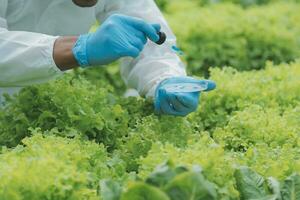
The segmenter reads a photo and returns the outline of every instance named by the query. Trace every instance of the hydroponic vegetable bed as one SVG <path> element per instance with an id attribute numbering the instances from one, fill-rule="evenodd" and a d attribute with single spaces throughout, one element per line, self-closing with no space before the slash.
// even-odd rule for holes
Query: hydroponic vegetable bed
<path id="1" fill-rule="evenodd" d="M 201 95 L 201 105 L 197 111 L 187 117 L 157 116 L 153 114 L 152 103 L 141 98 L 122 98 L 125 87 L 120 77 L 117 65 L 74 72 L 49 83 L 25 88 L 16 97 L 8 97 L 8 102 L 0 111 L 0 200 L 59 200 L 63 199 L 140 200 L 208 200 L 212 199 L 279 200 L 300 199 L 300 64 L 297 60 L 300 54 L 300 5 L 295 1 L 227 1 L 223 3 L 212 3 L 208 1 L 186 0 L 158 1 L 178 38 L 179 45 L 185 53 L 183 58 L 187 64 L 189 75 L 209 78 L 217 82 L 217 90 Z"/>

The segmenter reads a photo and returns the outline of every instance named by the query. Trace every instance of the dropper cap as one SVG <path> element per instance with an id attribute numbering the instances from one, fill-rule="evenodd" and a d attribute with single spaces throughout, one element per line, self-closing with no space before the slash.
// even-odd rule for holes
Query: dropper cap
<path id="1" fill-rule="evenodd" d="M 165 42 L 167 38 L 166 34 L 163 32 L 158 32 L 159 38 L 159 39 L 156 43 L 156 44 L 161 45 L 164 43 L 165 43 Z"/>

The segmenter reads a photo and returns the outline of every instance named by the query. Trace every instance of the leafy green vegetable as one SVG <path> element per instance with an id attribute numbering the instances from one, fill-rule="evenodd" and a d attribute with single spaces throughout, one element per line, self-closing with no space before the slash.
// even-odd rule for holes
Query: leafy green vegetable
<path id="1" fill-rule="evenodd" d="M 273 177 L 269 177 L 267 180 L 268 187 L 270 190 L 272 194 L 273 194 L 275 195 L 271 196 L 272 199 L 277 200 L 279 199 L 280 200 L 281 198 L 280 186 L 280 182 L 274 178 Z"/>
<path id="2" fill-rule="evenodd" d="M 246 200 L 255 199 L 259 199 L 266 196 L 267 195 L 266 190 L 265 179 L 261 176 L 247 167 L 242 167 L 236 171 L 235 174 L 235 178 L 237 182 L 237 187 L 240 192 L 241 198 L 241 199 Z"/>
<path id="3" fill-rule="evenodd" d="M 170 162 L 166 162 L 168 163 L 158 166 L 156 170 L 151 174 L 149 176 L 146 180 L 146 183 L 153 185 L 157 187 L 162 187 L 164 186 L 173 179 L 177 175 L 184 172 L 188 171 L 189 170 L 184 167 L 178 167 L 174 168 Z"/>
<path id="4" fill-rule="evenodd" d="M 300 198 L 300 175 L 296 174 L 293 175 L 289 177 L 283 182 L 281 190 L 282 198 L 282 200 L 299 200 Z"/>
<path id="5" fill-rule="evenodd" d="M 212 70 L 211 79 L 216 81 L 220 87 L 206 95 L 203 95 L 202 99 L 201 108 L 195 113 L 189 116 L 191 123 L 193 123 L 195 128 L 200 131 L 207 130 L 211 131 L 212 135 L 213 130 L 219 127 L 225 127 L 237 110 L 242 112 L 233 119 L 233 122 L 247 125 L 238 129 L 247 131 L 247 126 L 259 127 L 255 123 L 260 123 L 262 127 L 266 125 L 272 128 L 268 124 L 269 115 L 275 114 L 279 116 L 269 122 L 274 123 L 273 126 L 276 132 L 277 126 L 275 121 L 279 120 L 278 131 L 281 134 L 274 134 L 280 136 L 286 127 L 291 128 L 285 120 L 281 121 L 280 115 L 286 110 L 290 111 L 291 110 L 298 106 L 300 97 L 300 88 L 296 86 L 300 83 L 300 78 L 296 78 L 300 76 L 300 64 L 297 62 L 289 65 L 283 64 L 275 66 L 270 62 L 265 70 L 246 72 L 238 72 L 229 67 L 222 70 L 216 69 Z M 248 113 L 242 111 L 249 106 L 253 106 L 260 114 L 256 113 L 250 109 L 248 109 Z M 288 121 L 294 121 L 299 118 L 296 111 L 292 111 L 296 117 L 289 117 Z M 243 120 L 239 122 L 239 117 L 243 117 Z M 270 111 L 266 112 L 267 107 L 271 109 Z M 252 128 L 250 128 L 250 133 Z M 288 132 L 283 134 L 288 134 Z"/>
<path id="6" fill-rule="evenodd" d="M 165 190 L 168 195 L 170 196 L 171 200 L 180 200 L 184 199 L 189 200 L 200 200 L 217 199 L 217 194 L 213 184 L 206 180 L 205 179 L 201 174 L 193 172 L 186 172 L 177 176 L 169 183 L 165 186 Z"/>
<path id="7" fill-rule="evenodd" d="M 121 187 L 119 183 L 112 180 L 101 180 L 100 183 L 100 194 L 103 200 L 119 200 L 121 195 L 122 191 Z"/>
<path id="8" fill-rule="evenodd" d="M 23 140 L 24 145 L 18 145 L 15 149 L 5 151 L 0 154 L 0 199 L 18 200 L 21 199 L 47 199 L 51 200 L 58 199 L 97 199 L 96 189 L 98 184 L 98 180 L 109 176 L 116 177 L 113 170 L 109 169 L 106 163 L 109 161 L 105 148 L 101 145 L 96 144 L 92 142 L 85 142 L 75 139 L 67 139 L 51 136 L 44 137 L 40 133 L 36 133 L 33 137 Z"/>
<path id="9" fill-rule="evenodd" d="M 144 183 L 133 183 L 128 189 L 128 191 L 123 194 L 122 195 L 121 200 L 170 200 L 167 195 L 157 188 L 154 187 L 146 184 Z"/>
<path id="10" fill-rule="evenodd" d="M 294 174 L 287 178 L 280 184 L 277 180 L 273 178 L 269 178 L 267 181 L 261 176 L 252 170 L 246 167 L 242 167 L 236 171 L 235 176 L 237 182 L 237 186 L 239 190 L 241 195 L 241 199 L 258 200 L 277 200 L 300 199 L 300 177 L 298 174 Z"/>

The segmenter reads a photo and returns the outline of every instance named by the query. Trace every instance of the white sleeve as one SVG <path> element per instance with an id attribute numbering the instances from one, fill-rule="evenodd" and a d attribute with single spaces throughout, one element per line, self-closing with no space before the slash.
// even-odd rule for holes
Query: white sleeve
<path id="1" fill-rule="evenodd" d="M 126 58 L 122 59 L 121 73 L 124 80 L 128 86 L 138 90 L 140 96 L 153 97 L 157 86 L 161 81 L 167 78 L 179 76 L 186 76 L 186 73 L 184 65 L 178 56 L 169 47 L 176 44 L 176 38 L 172 32 L 162 14 L 153 0 L 140 0 L 136 1 L 132 0 L 103 0 L 104 2 L 102 10 L 98 15 L 98 19 L 102 21 L 112 14 L 118 13 L 141 18 L 150 23 L 158 23 L 162 25 L 162 31 L 167 34 L 167 40 L 165 44 L 160 46 L 154 43 L 149 41 L 140 56 L 136 59 Z"/>
<path id="2" fill-rule="evenodd" d="M 0 87 L 20 87 L 32 84 L 44 82 L 53 78 L 62 73 L 55 64 L 53 58 L 53 48 L 56 37 L 36 33 L 12 31 L 8 31 L 6 27 L 6 21 L 3 13 L 5 12 L 1 4 L 0 15 Z"/>

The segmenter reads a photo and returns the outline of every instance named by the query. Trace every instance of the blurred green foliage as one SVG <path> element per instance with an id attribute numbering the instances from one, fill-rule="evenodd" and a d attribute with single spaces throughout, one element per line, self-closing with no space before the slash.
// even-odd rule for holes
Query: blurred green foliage
<path id="1" fill-rule="evenodd" d="M 299 39 L 300 27 L 298 22 L 300 18 L 299 11 L 300 8 L 298 4 L 290 3 L 282 3 L 250 8 L 246 10 L 237 5 L 227 4 L 220 4 L 202 8 L 197 7 L 193 2 L 188 3 L 182 2 L 175 2 L 170 5 L 170 11 L 167 15 L 168 20 L 177 36 L 179 45 L 185 53 L 185 59 L 189 74 L 208 76 L 210 67 L 219 67 L 230 66 L 235 68 L 240 71 L 258 69 L 264 68 L 267 61 L 271 61 L 276 64 L 293 61 L 300 56 L 300 44 Z M 189 9 L 189 12 L 184 11 Z"/>

